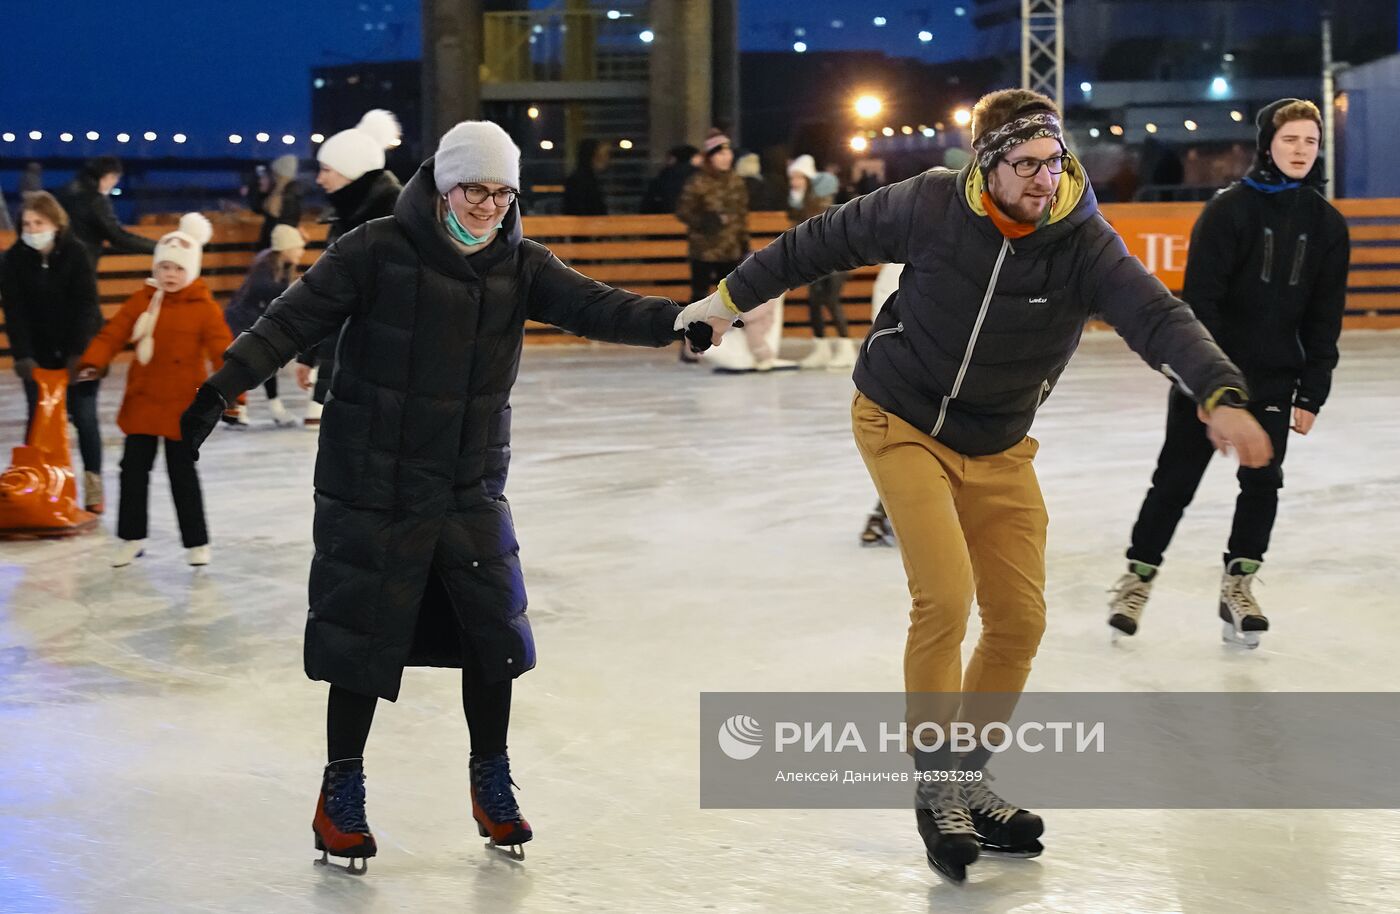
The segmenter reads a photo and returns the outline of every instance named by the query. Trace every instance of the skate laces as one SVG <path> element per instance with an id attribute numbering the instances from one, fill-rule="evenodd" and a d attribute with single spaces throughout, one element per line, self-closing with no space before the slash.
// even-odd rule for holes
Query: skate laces
<path id="1" fill-rule="evenodd" d="M 513 794 L 512 787 L 518 787 L 511 777 L 508 756 L 501 754 L 477 760 L 473 766 L 477 802 L 493 822 L 499 823 L 517 821 L 521 819 L 519 808 Z"/>
<path id="2" fill-rule="evenodd" d="M 935 825 L 941 835 L 976 834 L 968 805 L 958 784 L 949 783 L 921 784 L 917 791 L 917 797 L 920 804 L 931 811 Z"/>
<path id="3" fill-rule="evenodd" d="M 1124 575 L 1109 592 L 1115 595 L 1113 606 L 1114 611 L 1136 620 L 1140 617 L 1150 596 L 1151 582 L 1142 580 L 1136 573 L 1131 572 Z"/>
<path id="4" fill-rule="evenodd" d="M 326 786 L 326 813 L 338 830 L 347 833 L 361 833 L 369 831 L 365 809 L 366 800 L 365 777 L 362 769 L 329 773 Z"/>
<path id="5" fill-rule="evenodd" d="M 964 786 L 963 793 L 969 808 L 1000 823 L 1007 823 L 1019 812 L 1019 808 L 1007 802 L 986 785 L 990 777 L 984 772 L 982 781 L 971 782 Z"/>
<path id="6" fill-rule="evenodd" d="M 1231 610 L 1240 615 L 1261 615 L 1260 607 L 1252 592 L 1252 586 L 1257 581 L 1261 586 L 1264 582 L 1254 572 L 1236 575 L 1228 575 L 1229 579 L 1226 590 L 1227 602 Z"/>

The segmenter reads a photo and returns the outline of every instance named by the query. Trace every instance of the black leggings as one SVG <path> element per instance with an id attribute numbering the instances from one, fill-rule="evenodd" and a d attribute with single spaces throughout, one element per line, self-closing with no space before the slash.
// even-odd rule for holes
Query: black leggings
<path id="1" fill-rule="evenodd" d="M 264 382 L 263 387 L 268 400 L 277 399 L 279 391 L 277 374 L 274 374 Z"/>
<path id="2" fill-rule="evenodd" d="M 512 692 L 512 679 L 491 683 L 485 681 L 474 649 L 463 630 L 462 645 L 464 665 L 462 673 L 462 703 L 469 731 L 472 757 L 500 754 L 506 751 Z M 378 699 L 332 685 L 329 691 L 327 718 L 328 762 L 363 757 Z"/>
<path id="3" fill-rule="evenodd" d="M 808 302 L 811 326 L 814 338 L 824 338 L 825 332 L 824 311 L 829 312 L 836 327 L 838 337 L 846 338 L 849 334 L 847 323 L 840 297 L 849 274 L 843 273 L 835 273 L 821 278 L 811 283 L 808 289 L 809 298 Z"/>

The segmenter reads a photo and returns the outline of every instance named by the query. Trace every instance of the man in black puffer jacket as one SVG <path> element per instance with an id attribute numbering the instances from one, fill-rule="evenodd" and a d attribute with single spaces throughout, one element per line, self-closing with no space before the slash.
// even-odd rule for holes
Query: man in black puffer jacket
<path id="1" fill-rule="evenodd" d="M 1183 295 L 1224 350 L 1245 372 L 1251 394 L 1250 410 L 1272 439 L 1273 459 L 1265 468 L 1240 468 L 1238 495 L 1217 608 L 1227 640 L 1255 648 L 1269 624 L 1251 590 L 1269 543 L 1283 480 L 1282 467 L 1290 430 L 1307 435 L 1329 394 L 1343 316 L 1350 255 L 1349 233 L 1344 218 L 1322 195 L 1321 114 L 1312 102 L 1287 98 L 1263 108 L 1257 116 L 1258 140 L 1254 168 L 1239 182 L 1223 190 L 1205 207 L 1193 229 Z M 1173 392 L 1168 408 L 1166 437 L 1126 555 L 1130 565 L 1113 590 L 1109 622 L 1116 632 L 1134 635 L 1167 546 L 1208 465 L 1213 451 L 1195 418 L 1192 403 Z"/>
<path id="2" fill-rule="evenodd" d="M 535 666 L 535 652 L 516 537 L 504 492 L 510 459 L 511 391 L 518 373 L 526 320 L 548 322 L 589 339 L 654 347 L 674 342 L 678 304 L 607 287 L 568 268 L 545 247 L 523 238 L 518 204 L 519 152 L 504 131 L 490 122 L 464 122 L 449 131 L 401 194 L 391 218 L 373 220 L 343 236 L 227 350 L 225 366 L 202 387 L 181 428 L 196 449 L 225 407 L 315 340 L 342 325 L 339 361 L 327 399 L 314 478 L 316 503 L 305 649 L 306 674 L 329 682 L 328 765 L 315 822 L 318 847 L 351 859 L 375 854 L 364 814 L 362 755 L 378 697 L 396 699 L 406 664 L 462 668 L 463 702 L 472 738 L 473 815 L 496 844 L 517 846 L 532 834 L 513 799 L 506 748 L 512 680 Z"/>
<path id="3" fill-rule="evenodd" d="M 1058 110 L 1047 97 L 1025 90 L 1006 90 L 983 97 L 973 112 L 975 160 L 960 173 L 936 169 L 840 205 L 791 229 L 735 269 L 713 296 L 688 306 L 678 321 L 709 320 L 718 332 L 742 312 L 827 274 L 879 263 L 906 263 L 897 291 L 882 309 L 856 365 L 853 419 L 856 441 L 895 529 L 913 596 L 904 667 L 910 724 L 1003 721 L 1022 691 L 1045 626 L 1045 541 L 1048 518 L 1031 462 L 1039 444 L 1027 435 L 1037 410 L 1059 379 L 1091 314 L 1101 314 L 1149 364 L 1174 378 L 1207 415 L 1213 441 L 1235 448 L 1248 466 L 1268 462 L 1268 440 L 1244 406 L 1246 382 L 1187 307 L 1144 269 L 1101 215 L 1081 166 L 1064 148 Z M 934 867 L 959 881 L 983 844 L 1028 855 L 1039 852 L 1040 819 L 1001 800 L 979 779 L 934 778 L 920 783 L 917 819 Z M 991 752 L 986 745 L 959 760 L 942 751 L 917 751 L 918 767 L 935 775 L 953 765 L 978 774 Z M 960 649 L 974 596 L 983 618 L 981 640 L 964 673 Z M 958 692 L 1010 696 L 999 703 L 958 700 Z"/>

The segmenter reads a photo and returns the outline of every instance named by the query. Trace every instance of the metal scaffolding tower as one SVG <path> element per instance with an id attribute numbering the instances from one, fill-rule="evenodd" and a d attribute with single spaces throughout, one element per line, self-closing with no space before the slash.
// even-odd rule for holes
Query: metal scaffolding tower
<path id="1" fill-rule="evenodd" d="M 1040 92 L 1052 98 L 1062 111 L 1064 104 L 1064 43 L 1063 12 L 1064 0 L 1021 0 L 1022 50 L 1021 87 Z"/>

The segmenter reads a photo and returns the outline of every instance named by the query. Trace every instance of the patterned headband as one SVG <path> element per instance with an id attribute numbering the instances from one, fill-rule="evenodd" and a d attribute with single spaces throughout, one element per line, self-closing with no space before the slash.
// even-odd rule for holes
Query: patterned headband
<path id="1" fill-rule="evenodd" d="M 1054 138 L 1063 145 L 1063 136 L 1060 122 L 1056 115 L 1048 111 L 1038 111 L 1015 119 L 996 129 L 987 132 L 972 143 L 978 155 L 978 165 L 986 173 L 1012 149 L 1021 144 L 1042 138 Z"/>

